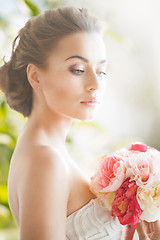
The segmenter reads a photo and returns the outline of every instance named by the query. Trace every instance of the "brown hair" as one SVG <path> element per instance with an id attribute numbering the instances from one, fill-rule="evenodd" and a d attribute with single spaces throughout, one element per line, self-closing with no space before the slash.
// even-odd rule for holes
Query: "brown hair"
<path id="1" fill-rule="evenodd" d="M 0 69 L 0 88 L 4 93 L 6 97 L 6 101 L 11 108 L 23 114 L 25 117 L 30 115 L 32 110 L 32 103 L 33 97 L 32 88 L 27 78 L 26 68 L 29 63 L 32 63 L 39 67 L 45 67 L 47 61 L 46 61 L 50 51 L 55 47 L 58 40 L 67 35 L 78 32 L 90 32 L 95 31 L 101 33 L 102 27 L 101 22 L 94 17 L 90 15 L 86 9 L 80 9 L 73 7 L 63 7 L 52 10 L 48 10 L 44 12 L 39 15 L 28 20 L 24 27 L 20 30 L 17 36 L 13 41 L 12 50 L 10 61 L 4 63 L 4 64 Z"/>

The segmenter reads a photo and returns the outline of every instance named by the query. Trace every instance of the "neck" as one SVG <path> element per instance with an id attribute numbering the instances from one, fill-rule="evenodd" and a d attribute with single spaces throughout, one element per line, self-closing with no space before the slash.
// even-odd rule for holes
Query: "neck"
<path id="1" fill-rule="evenodd" d="M 66 138 L 70 127 L 72 123 L 73 119 L 66 116 L 65 116 L 52 113 L 39 114 L 35 113 L 36 114 L 31 114 L 31 116 L 29 116 L 28 121 L 26 124 L 25 128 L 29 128 L 38 134 L 38 138 L 46 143 L 56 146 L 63 147 L 65 147 Z"/>

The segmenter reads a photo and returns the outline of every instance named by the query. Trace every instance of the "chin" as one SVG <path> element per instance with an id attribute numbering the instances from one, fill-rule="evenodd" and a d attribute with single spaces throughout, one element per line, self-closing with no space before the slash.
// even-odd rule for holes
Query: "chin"
<path id="1" fill-rule="evenodd" d="M 95 119 L 95 115 L 91 115 L 89 116 L 83 116 L 75 118 L 78 120 L 85 121 L 93 121 Z"/>

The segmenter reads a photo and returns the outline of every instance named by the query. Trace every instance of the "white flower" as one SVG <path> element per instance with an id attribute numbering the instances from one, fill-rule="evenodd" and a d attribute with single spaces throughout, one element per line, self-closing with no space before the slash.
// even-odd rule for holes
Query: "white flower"
<path id="1" fill-rule="evenodd" d="M 151 221 L 155 221 L 155 220 L 159 219 L 160 215 L 160 182 L 158 182 L 152 185 L 151 186 L 147 185 L 144 187 L 143 188 L 139 187 L 137 191 L 137 199 L 140 206 L 143 211 L 143 212 L 140 218 L 141 220 L 145 220 L 149 222 Z"/>

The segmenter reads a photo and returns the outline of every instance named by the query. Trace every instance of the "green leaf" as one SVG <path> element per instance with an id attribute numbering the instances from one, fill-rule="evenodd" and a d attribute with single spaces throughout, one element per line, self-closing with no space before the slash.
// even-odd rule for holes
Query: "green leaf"
<path id="1" fill-rule="evenodd" d="M 109 30 L 111 31 L 107 31 L 106 33 L 110 38 L 114 40 L 120 44 L 124 46 L 130 50 L 134 50 L 134 46 L 133 42 L 129 39 L 128 39 L 125 37 L 116 32 Z"/>
<path id="2" fill-rule="evenodd" d="M 37 16 L 40 12 L 38 8 L 32 1 L 28 0 L 24 0 L 25 3 L 30 10 L 31 12 L 31 16 Z"/>
<path id="3" fill-rule="evenodd" d="M 48 9 L 53 9 L 58 7 L 63 3 L 59 0 L 45 0 L 45 4 Z"/>
<path id="4" fill-rule="evenodd" d="M 0 17 L 0 24 L 1 28 L 6 29 L 8 25 L 8 19 L 4 18 L 1 16 Z"/>
<path id="5" fill-rule="evenodd" d="M 7 186 L 5 185 L 0 185 L 0 203 L 6 205 L 8 205 L 8 201 Z"/>
<path id="6" fill-rule="evenodd" d="M 13 238 L 13 229 L 18 230 L 18 228 L 17 224 L 14 219 L 9 207 L 3 206 L 5 205 L 0 204 L 0 239 L 10 240 L 10 239 L 14 240 L 12 239 L 19 239 L 17 238 Z M 10 234 L 6 234 L 9 230 Z M 18 231 L 17 234 L 18 236 Z"/>
<path id="7" fill-rule="evenodd" d="M 72 138 L 68 136 L 66 138 L 66 143 L 67 143 L 71 144 L 72 142 Z"/>
<path id="8" fill-rule="evenodd" d="M 7 115 L 7 106 L 5 101 L 2 101 L 0 104 L 0 120 L 2 121 Z"/>

